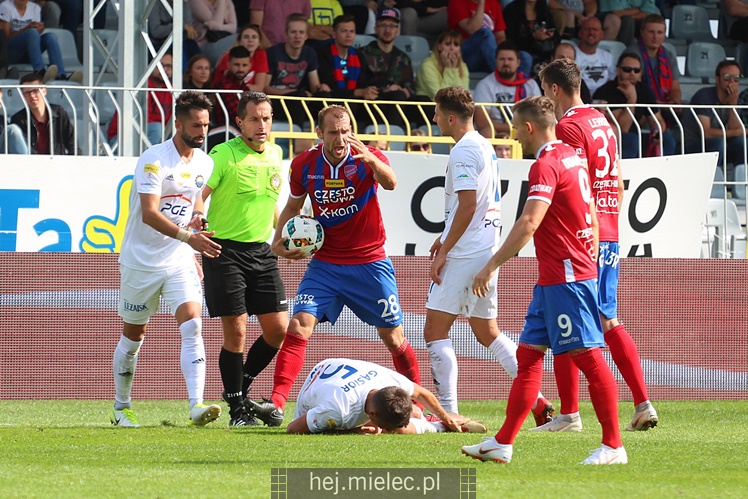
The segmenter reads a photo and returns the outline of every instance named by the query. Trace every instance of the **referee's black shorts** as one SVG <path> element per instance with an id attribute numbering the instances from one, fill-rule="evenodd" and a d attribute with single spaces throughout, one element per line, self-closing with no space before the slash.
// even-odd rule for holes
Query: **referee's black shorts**
<path id="1" fill-rule="evenodd" d="M 228 240 L 214 239 L 222 248 L 220 256 L 216 258 L 202 258 L 203 266 L 206 304 L 211 317 L 240 315 L 246 313 L 253 315 L 287 311 L 288 307 L 285 289 L 280 275 L 277 258 L 271 251 L 268 243 L 245 243 Z"/>

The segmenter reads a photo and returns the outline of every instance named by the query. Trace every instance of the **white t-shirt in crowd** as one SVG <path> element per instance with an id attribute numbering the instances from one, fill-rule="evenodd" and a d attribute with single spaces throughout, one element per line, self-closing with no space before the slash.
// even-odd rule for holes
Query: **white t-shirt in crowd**
<path id="1" fill-rule="evenodd" d="M 11 32 L 15 32 L 20 31 L 32 22 L 41 22 L 41 8 L 38 4 L 31 2 L 27 3 L 26 9 L 23 15 L 20 14 L 16 8 L 14 3 L 12 0 L 8 0 L 0 3 L 0 20 L 9 23 Z"/>
<path id="2" fill-rule="evenodd" d="M 154 194 L 160 196 L 159 211 L 178 226 L 185 227 L 190 221 L 195 204 L 212 172 L 213 160 L 200 149 L 195 149 L 191 161 L 185 164 L 171 139 L 147 149 L 139 159 L 134 174 L 130 198 L 130 210 L 121 249 L 119 261 L 124 266 L 139 270 L 161 270 L 192 264 L 194 250 L 190 246 L 174 238 L 162 234 L 142 221 L 142 207 L 139 194 Z"/>
<path id="3" fill-rule="evenodd" d="M 410 397 L 414 391 L 414 384 L 403 375 L 379 365 L 370 362 L 341 358 L 324 360 L 316 365 L 307 377 L 298 395 L 295 416 L 297 418 L 306 413 L 307 426 L 312 433 L 318 433 L 329 430 L 353 429 L 367 422 L 369 418 L 365 411 L 366 398 L 371 391 L 393 386 L 402 387 Z"/>
<path id="4" fill-rule="evenodd" d="M 474 96 L 475 103 L 501 103 L 505 104 L 510 108 L 517 100 L 517 86 L 506 86 L 498 81 L 493 73 L 480 80 L 475 89 Z M 538 96 L 542 95 L 541 91 L 537 83 L 533 79 L 529 79 L 524 83 L 525 97 Z M 489 115 L 491 119 L 500 122 L 505 122 L 504 116 L 499 107 L 494 106 L 489 108 Z M 483 112 L 478 110 L 476 108 L 476 112 Z"/>
<path id="5" fill-rule="evenodd" d="M 594 54 L 586 54 L 576 47 L 576 57 L 575 61 L 579 67 L 581 72 L 581 76 L 589 88 L 590 95 L 594 95 L 595 91 L 604 84 L 616 77 L 616 64 L 611 53 L 603 49 L 598 48 Z"/>
<path id="6" fill-rule="evenodd" d="M 448 253 L 448 257 L 468 257 L 490 248 L 496 248 L 500 237 L 501 217 L 501 190 L 499 162 L 492 145 L 478 131 L 470 131 L 463 136 L 452 149 L 449 156 L 445 182 L 445 215 L 446 225 L 440 241 L 444 242 L 454 221 L 455 214 L 458 207 L 458 191 L 471 190 L 476 191 L 476 209 L 468 227 L 456 244 Z"/>

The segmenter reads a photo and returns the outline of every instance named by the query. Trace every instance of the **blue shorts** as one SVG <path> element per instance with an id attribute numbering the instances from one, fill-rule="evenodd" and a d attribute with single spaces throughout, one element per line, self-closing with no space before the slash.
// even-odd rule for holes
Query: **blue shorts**
<path id="1" fill-rule="evenodd" d="M 339 316 L 345 304 L 362 321 L 372 326 L 383 328 L 393 328 L 403 323 L 394 269 L 389 257 L 379 261 L 361 265 L 339 265 L 312 259 L 300 284 L 294 301 L 293 312 L 307 312 L 322 322 L 328 321 L 334 324 Z"/>
<path id="2" fill-rule="evenodd" d="M 617 310 L 617 290 L 619 278 L 619 242 L 600 242 L 598 262 L 599 266 L 598 281 L 598 307 L 601 314 L 608 319 L 613 319 L 618 317 Z"/>
<path id="3" fill-rule="evenodd" d="M 529 306 L 520 338 L 520 342 L 529 344 L 550 346 L 556 355 L 573 349 L 584 348 L 601 347 L 605 345 L 597 304 L 597 279 L 590 279 L 585 281 L 547 286 L 535 285 L 532 300 Z"/>

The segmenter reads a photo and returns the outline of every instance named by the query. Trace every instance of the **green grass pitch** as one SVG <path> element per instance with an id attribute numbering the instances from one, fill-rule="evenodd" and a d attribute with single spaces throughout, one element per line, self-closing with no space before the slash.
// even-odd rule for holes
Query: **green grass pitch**
<path id="1" fill-rule="evenodd" d="M 480 434 L 435 434 L 408 436 L 313 435 L 289 436 L 280 428 L 227 429 L 227 414 L 203 429 L 188 426 L 186 401 L 135 401 L 134 408 L 143 427 L 138 429 L 114 428 L 108 424 L 110 401 L 0 401 L 0 497 L 220 497 L 270 498 L 270 469 L 274 467 L 297 468 L 368 468 L 475 467 L 477 471 L 477 497 L 491 498 L 588 497 L 595 498 L 748 497 L 748 401 L 701 401 L 655 402 L 662 424 L 649 432 L 622 433 L 630 464 L 613 466 L 582 466 L 578 463 L 600 444 L 600 429 L 589 402 L 580 407 L 585 427 L 582 433 L 533 433 L 522 431 L 516 440 L 513 461 L 507 465 L 477 462 L 459 454 L 460 446 L 481 441 Z M 488 424 L 492 434 L 502 422 L 506 402 L 461 402 L 461 412 Z M 633 411 L 630 403 L 620 403 L 621 427 L 625 427 Z M 286 424 L 291 420 L 292 404 L 286 410 Z M 530 417 L 524 429 L 532 425 Z"/>

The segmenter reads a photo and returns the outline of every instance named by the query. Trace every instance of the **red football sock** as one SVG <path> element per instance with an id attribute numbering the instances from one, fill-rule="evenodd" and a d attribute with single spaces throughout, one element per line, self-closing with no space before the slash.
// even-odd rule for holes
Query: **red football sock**
<path id="1" fill-rule="evenodd" d="M 583 372 L 589 383 L 589 391 L 591 400 L 598 419 L 602 427 L 602 443 L 611 447 L 617 448 L 622 446 L 620 434 L 617 402 L 618 398 L 618 389 L 613 374 L 602 355 L 600 348 L 591 348 L 583 352 L 571 356 L 574 363 Z"/>
<path id="2" fill-rule="evenodd" d="M 579 411 L 579 370 L 568 353 L 562 353 L 560 354 L 554 354 L 554 370 L 558 392 L 561 404 L 560 409 L 560 414 L 571 414 Z"/>
<path id="3" fill-rule="evenodd" d="M 305 353 L 308 340 L 302 336 L 289 331 L 286 334 L 284 342 L 277 356 L 274 378 L 273 390 L 271 400 L 276 407 L 283 410 L 290 393 L 291 387 L 301 371 L 304 363 Z"/>
<path id="4" fill-rule="evenodd" d="M 394 350 L 390 350 L 395 368 L 397 372 L 403 375 L 415 383 L 421 385 L 419 365 L 414 350 L 406 338 L 400 346 Z"/>
<path id="5" fill-rule="evenodd" d="M 604 338 L 610 350 L 611 355 L 622 376 L 629 387 L 632 393 L 634 405 L 637 405 L 649 399 L 645 382 L 640 358 L 637 347 L 633 339 L 624 327 L 625 326 L 619 324 L 605 333 Z"/>
<path id="6" fill-rule="evenodd" d="M 505 444 L 512 444 L 537 398 L 542 382 L 544 353 L 529 346 L 520 343 L 517 350 L 518 373 L 512 384 L 509 395 L 506 412 L 506 419 L 495 437 L 498 443 Z"/>

